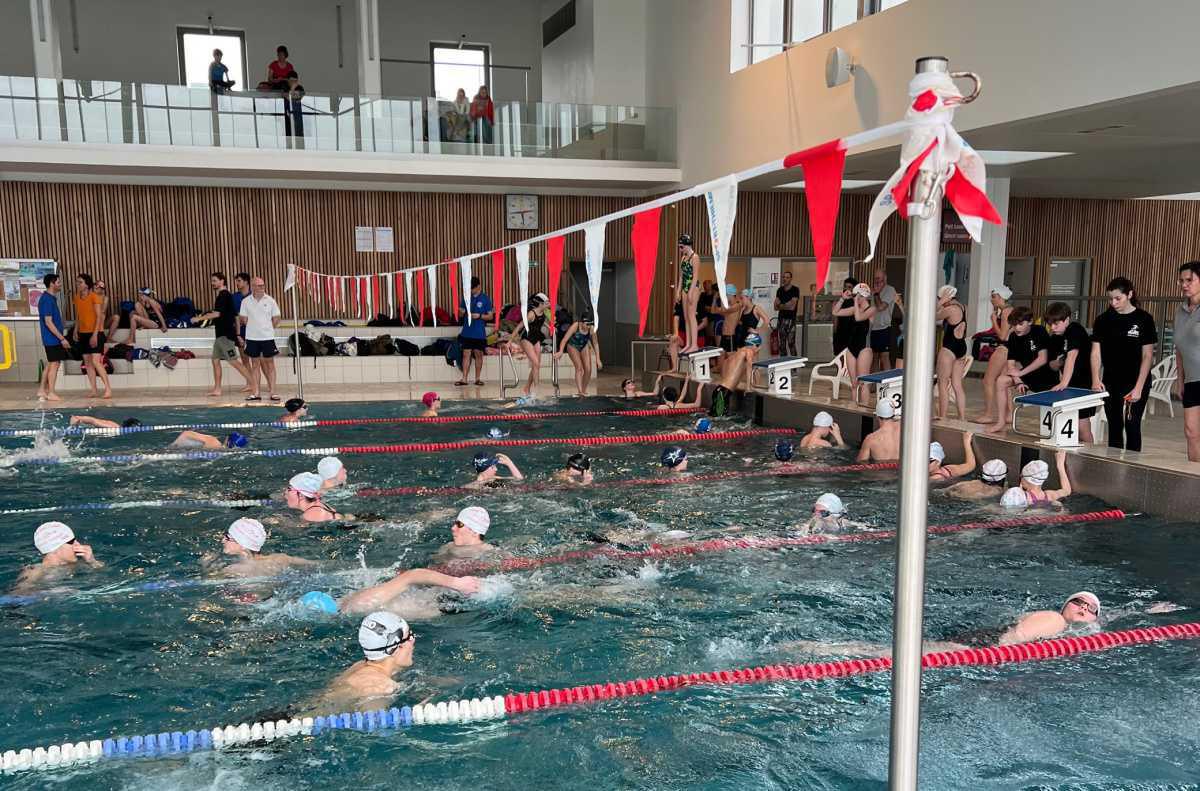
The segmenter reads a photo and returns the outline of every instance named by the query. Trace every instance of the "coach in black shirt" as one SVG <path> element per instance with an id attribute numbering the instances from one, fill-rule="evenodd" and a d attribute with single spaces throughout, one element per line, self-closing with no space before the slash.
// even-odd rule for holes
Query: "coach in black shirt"
<path id="1" fill-rule="evenodd" d="M 1131 281 L 1126 278 L 1115 278 L 1108 285 L 1110 307 L 1096 318 L 1092 331 L 1092 360 L 1093 390 L 1105 389 L 1109 394 L 1104 406 L 1109 435 L 1108 446 L 1133 451 L 1141 451 L 1140 424 L 1147 405 L 1152 379 L 1150 372 L 1153 361 L 1153 351 L 1158 339 L 1154 319 L 1150 314 L 1136 306 L 1136 293 Z"/>

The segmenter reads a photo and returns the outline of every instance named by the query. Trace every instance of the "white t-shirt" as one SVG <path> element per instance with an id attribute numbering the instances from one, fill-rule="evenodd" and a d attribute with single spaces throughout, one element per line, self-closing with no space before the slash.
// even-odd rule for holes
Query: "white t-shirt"
<path id="1" fill-rule="evenodd" d="M 893 311 L 897 296 L 896 290 L 891 285 L 886 285 L 878 294 L 879 300 L 883 303 L 884 307 L 878 311 L 870 320 L 870 330 L 875 331 L 890 328 L 892 321 Z"/>
<path id="2" fill-rule="evenodd" d="M 246 318 L 246 340 L 261 341 L 273 340 L 275 336 L 275 329 L 271 319 L 281 316 L 281 312 L 276 302 L 271 296 L 264 294 L 261 300 L 257 299 L 252 294 L 243 298 L 238 316 Z"/>

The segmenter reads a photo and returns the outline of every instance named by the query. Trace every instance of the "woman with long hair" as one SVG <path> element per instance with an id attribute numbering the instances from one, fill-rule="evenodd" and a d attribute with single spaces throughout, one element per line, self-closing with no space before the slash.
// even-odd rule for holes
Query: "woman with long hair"
<path id="1" fill-rule="evenodd" d="M 966 417 L 966 404 L 963 382 L 966 370 L 965 359 L 967 355 L 965 307 L 955 299 L 957 288 L 945 284 L 937 291 L 937 311 L 934 319 L 942 321 L 942 343 L 937 353 L 936 364 L 938 398 L 937 403 L 937 417 L 941 419 L 948 416 L 949 394 L 953 390 L 960 420 Z"/>
<path id="2" fill-rule="evenodd" d="M 1153 362 L 1154 347 L 1158 341 L 1155 321 L 1150 314 L 1139 307 L 1135 287 L 1128 278 L 1118 277 L 1109 282 L 1107 287 L 1110 307 L 1095 319 L 1092 329 L 1091 365 L 1093 390 L 1104 390 L 1109 393 L 1104 405 L 1108 428 L 1110 447 L 1132 451 L 1141 451 L 1140 424 L 1148 402 L 1152 381 L 1150 372 Z"/>
<path id="3" fill-rule="evenodd" d="M 493 143 L 494 105 L 487 85 L 481 85 L 470 105 L 470 117 L 476 131 L 475 141 L 488 144 Z"/>
<path id="4" fill-rule="evenodd" d="M 520 346 L 524 353 L 529 365 L 530 373 L 522 393 L 528 397 L 539 380 L 542 345 L 547 338 L 546 325 L 548 317 L 549 301 L 545 294 L 539 292 L 532 297 L 528 306 L 526 319 L 528 324 L 528 331 L 522 325 L 517 329 Z"/>
<path id="5" fill-rule="evenodd" d="M 691 236 L 683 233 L 678 239 L 678 250 L 681 257 L 675 284 L 675 300 L 681 304 L 685 323 L 686 333 L 685 344 L 681 352 L 686 354 L 700 349 L 698 341 L 698 324 L 696 314 L 700 296 L 700 282 L 698 276 L 699 258 L 694 249 Z"/>
<path id="6" fill-rule="evenodd" d="M 998 337 L 999 343 L 993 350 L 988 360 L 983 379 L 983 387 L 985 399 L 985 406 L 983 414 L 969 419 L 973 422 L 989 424 L 995 420 L 994 386 L 997 379 L 1007 368 L 1008 352 L 1006 344 L 1011 331 L 1010 317 L 1014 307 L 1008 302 L 1013 292 L 1007 286 L 1001 285 L 991 290 L 990 301 L 992 306 L 991 321 L 991 332 Z"/>

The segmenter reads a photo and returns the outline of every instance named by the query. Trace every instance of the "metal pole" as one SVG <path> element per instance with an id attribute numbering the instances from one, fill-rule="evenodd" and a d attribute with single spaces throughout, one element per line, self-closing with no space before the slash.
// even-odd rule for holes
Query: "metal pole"
<path id="1" fill-rule="evenodd" d="M 926 514 L 928 494 L 928 452 L 930 437 L 934 366 L 935 296 L 941 221 L 942 184 L 934 172 L 922 171 L 914 183 L 912 199 L 923 210 L 911 213 L 905 315 L 906 352 L 903 385 L 900 496 L 895 587 L 889 785 L 892 790 L 916 791 L 918 773 Z M 948 60 L 938 57 L 917 59 L 916 73 L 949 72 Z"/>
<path id="2" fill-rule="evenodd" d="M 297 287 L 294 286 L 291 290 L 292 305 L 293 313 L 293 343 L 295 350 L 295 355 L 293 360 L 296 372 L 297 392 L 298 397 L 303 398 L 303 382 L 302 377 L 303 361 L 302 357 L 299 337 L 300 333 L 299 322 Z"/>

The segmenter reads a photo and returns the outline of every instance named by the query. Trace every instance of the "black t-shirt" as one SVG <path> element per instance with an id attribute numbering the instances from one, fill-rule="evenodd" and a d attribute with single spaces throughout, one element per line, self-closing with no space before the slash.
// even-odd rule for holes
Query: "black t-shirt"
<path id="1" fill-rule="evenodd" d="M 1011 333 L 1005 344 L 1008 350 L 1008 358 L 1018 364 L 1023 369 L 1035 360 L 1039 352 L 1045 350 L 1049 353 L 1050 341 L 1049 334 L 1043 326 L 1033 325 L 1028 333 L 1023 336 L 1018 336 L 1015 332 Z"/>
<path id="2" fill-rule="evenodd" d="M 1075 388 L 1091 388 L 1092 376 L 1090 357 L 1092 341 L 1085 328 L 1077 322 L 1071 321 L 1061 336 L 1052 336 L 1048 360 L 1052 360 L 1066 356 L 1067 352 L 1078 351 L 1068 386 Z"/>
<path id="3" fill-rule="evenodd" d="M 794 285 L 789 287 L 781 287 L 777 289 L 776 298 L 782 305 L 794 299 L 798 299 L 800 294 L 799 288 Z M 784 319 L 795 319 L 799 306 L 799 302 L 797 302 L 796 308 L 790 310 L 781 308 L 779 312 L 779 318 Z"/>
<path id="4" fill-rule="evenodd" d="M 1102 380 L 1110 391 L 1119 385 L 1131 388 L 1136 383 L 1141 364 L 1142 347 L 1157 343 L 1158 339 L 1154 319 L 1149 313 L 1139 308 L 1127 314 L 1122 314 L 1110 308 L 1096 318 L 1092 331 L 1092 340 L 1100 344 L 1102 368 Z"/>
<path id="5" fill-rule="evenodd" d="M 711 309 L 713 303 L 714 297 L 711 292 L 702 292 L 697 303 L 697 315 L 702 316 L 707 315 Z"/>
<path id="6" fill-rule="evenodd" d="M 237 341 L 237 314 L 234 308 L 234 303 L 232 295 L 228 290 L 222 290 L 216 297 L 214 310 L 219 314 L 214 323 L 216 337 L 224 337 Z"/>
<path id="7" fill-rule="evenodd" d="M 849 343 L 854 334 L 856 322 L 852 314 L 848 316 L 835 316 L 833 339 L 835 343 L 844 346 Z M 844 310 L 853 306 L 854 302 L 853 298 L 843 298 L 837 303 L 836 310 Z"/>

